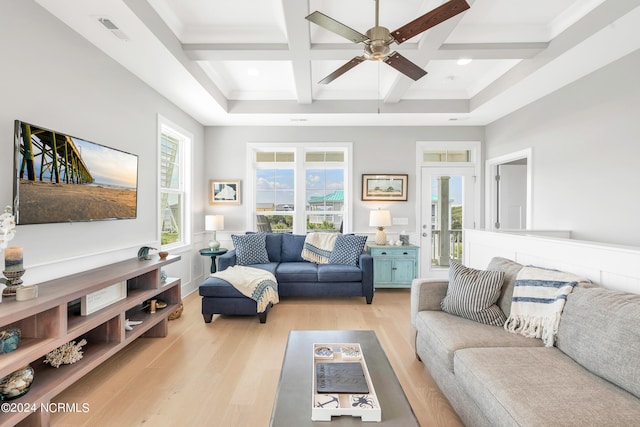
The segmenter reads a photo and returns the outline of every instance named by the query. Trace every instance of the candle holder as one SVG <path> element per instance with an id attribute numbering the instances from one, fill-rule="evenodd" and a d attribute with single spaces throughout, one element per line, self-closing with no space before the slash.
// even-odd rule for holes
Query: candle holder
<path id="1" fill-rule="evenodd" d="M 24 274 L 26 270 L 22 269 L 21 270 L 3 271 L 3 274 L 7 280 L 7 286 L 2 292 L 4 296 L 15 296 L 17 288 L 22 286 L 23 282 L 21 278 Z"/>

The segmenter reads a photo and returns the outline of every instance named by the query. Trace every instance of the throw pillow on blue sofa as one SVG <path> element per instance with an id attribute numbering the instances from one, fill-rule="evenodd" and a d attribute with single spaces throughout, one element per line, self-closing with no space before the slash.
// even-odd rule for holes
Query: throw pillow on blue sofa
<path id="1" fill-rule="evenodd" d="M 347 235 L 339 234 L 336 239 L 334 247 L 329 260 L 329 264 L 340 264 L 357 266 L 358 264 L 359 257 L 362 253 L 367 240 L 367 236 L 351 235 Z"/>
<path id="2" fill-rule="evenodd" d="M 266 247 L 266 238 L 265 234 L 249 234 L 245 235 L 232 235 L 231 237 L 236 253 L 236 263 L 239 265 L 265 264 L 270 262 L 269 259 Z"/>

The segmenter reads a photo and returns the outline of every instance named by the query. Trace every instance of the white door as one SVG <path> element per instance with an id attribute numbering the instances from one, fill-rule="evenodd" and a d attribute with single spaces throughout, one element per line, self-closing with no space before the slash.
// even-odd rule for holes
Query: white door
<path id="1" fill-rule="evenodd" d="M 473 167 L 422 167 L 421 172 L 421 220 L 420 239 L 421 243 L 420 264 L 420 277 L 447 277 L 450 259 L 455 259 L 462 262 L 463 238 L 462 229 L 467 228 L 475 228 L 475 197 L 476 187 Z"/>
<path id="2" fill-rule="evenodd" d="M 527 167 L 526 158 L 522 161 L 497 165 L 497 217 L 496 228 L 507 230 L 525 229 L 527 224 L 526 220 L 527 204 Z"/>

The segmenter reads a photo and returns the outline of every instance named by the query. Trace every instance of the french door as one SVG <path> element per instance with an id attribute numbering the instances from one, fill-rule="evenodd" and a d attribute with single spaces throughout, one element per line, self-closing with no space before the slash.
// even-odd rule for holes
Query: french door
<path id="1" fill-rule="evenodd" d="M 425 166 L 421 168 L 421 189 L 420 236 L 421 248 L 420 263 L 421 277 L 440 278 L 446 277 L 451 259 L 462 261 L 463 252 L 463 236 L 462 229 L 467 228 L 475 228 L 476 194 L 477 187 L 474 167 Z"/>

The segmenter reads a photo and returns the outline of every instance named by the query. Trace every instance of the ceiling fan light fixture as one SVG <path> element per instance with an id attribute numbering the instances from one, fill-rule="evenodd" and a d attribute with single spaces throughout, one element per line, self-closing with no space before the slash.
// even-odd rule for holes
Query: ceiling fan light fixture
<path id="1" fill-rule="evenodd" d="M 389 46 L 393 41 L 387 28 L 381 26 L 377 26 L 368 30 L 366 34 L 370 41 L 365 48 L 365 57 L 370 60 L 382 60 L 389 54 L 390 50 Z"/>
<path id="2" fill-rule="evenodd" d="M 380 61 L 387 57 L 390 51 L 389 45 L 371 43 L 371 44 L 366 46 L 365 49 L 364 55 L 366 59 Z"/>

